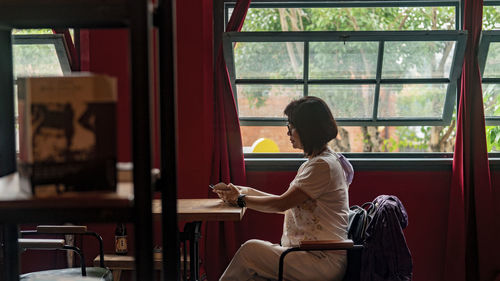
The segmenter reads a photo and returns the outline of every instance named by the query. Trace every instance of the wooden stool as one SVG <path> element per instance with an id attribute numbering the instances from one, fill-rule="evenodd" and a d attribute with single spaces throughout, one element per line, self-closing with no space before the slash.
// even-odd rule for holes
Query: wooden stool
<path id="1" fill-rule="evenodd" d="M 131 271 L 135 270 L 135 260 L 134 256 L 122 255 L 104 254 L 104 262 L 105 266 L 111 270 L 113 277 L 113 281 L 120 281 L 122 271 Z M 155 270 L 162 270 L 162 261 L 161 254 L 154 254 L 154 261 L 153 265 Z M 100 257 L 98 256 L 93 261 L 94 265 L 99 266 L 100 262 Z M 183 268 L 183 263 L 181 260 L 181 271 Z M 189 268 L 189 257 L 188 259 L 187 264 Z"/>

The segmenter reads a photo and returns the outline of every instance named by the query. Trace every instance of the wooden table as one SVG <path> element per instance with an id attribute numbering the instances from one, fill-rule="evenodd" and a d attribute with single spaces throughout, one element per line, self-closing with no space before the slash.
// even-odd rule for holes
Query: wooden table
<path id="1" fill-rule="evenodd" d="M 183 252 L 184 254 L 182 258 L 184 265 L 184 279 L 187 280 L 186 272 L 188 256 L 187 255 L 186 242 L 189 242 L 189 250 L 190 264 L 189 266 L 190 276 L 189 280 L 198 280 L 199 276 L 199 240 L 201 236 L 201 226 L 203 221 L 240 221 L 245 213 L 246 208 L 242 208 L 235 206 L 231 206 L 225 203 L 220 199 L 177 199 L 177 208 L 178 220 L 187 222 L 182 233 L 180 231 L 180 239 L 183 244 Z M 162 210 L 161 207 L 161 200 L 157 199 L 152 201 L 153 219 L 161 219 Z"/>
<path id="2" fill-rule="evenodd" d="M 177 208 L 178 220 L 190 222 L 191 221 L 240 221 L 244 214 L 246 208 L 235 207 L 237 206 L 231 206 L 225 203 L 220 199 L 177 199 Z M 162 211 L 161 206 L 161 200 L 157 199 L 152 200 L 153 219 L 160 219 Z"/>

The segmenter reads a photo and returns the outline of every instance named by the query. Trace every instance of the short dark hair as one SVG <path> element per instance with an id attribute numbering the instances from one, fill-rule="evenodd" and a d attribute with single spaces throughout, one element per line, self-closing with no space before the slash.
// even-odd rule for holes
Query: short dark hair
<path id="1" fill-rule="evenodd" d="M 308 96 L 297 100 L 295 100 L 288 104 L 283 113 L 288 117 L 288 121 L 297 131 L 304 149 L 306 156 L 314 156 L 321 152 L 321 151 L 328 142 L 336 137 L 338 133 L 336 122 L 327 104 L 320 98 L 312 96 Z"/>

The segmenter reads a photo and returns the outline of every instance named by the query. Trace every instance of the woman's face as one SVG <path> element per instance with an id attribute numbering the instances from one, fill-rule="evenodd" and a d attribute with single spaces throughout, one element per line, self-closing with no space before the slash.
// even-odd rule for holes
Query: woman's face
<path id="1" fill-rule="evenodd" d="M 288 133 L 286 134 L 290 137 L 290 141 L 292 144 L 293 148 L 298 149 L 303 149 L 303 146 L 300 139 L 298 132 L 293 126 L 292 124 L 287 124 L 288 129 Z"/>

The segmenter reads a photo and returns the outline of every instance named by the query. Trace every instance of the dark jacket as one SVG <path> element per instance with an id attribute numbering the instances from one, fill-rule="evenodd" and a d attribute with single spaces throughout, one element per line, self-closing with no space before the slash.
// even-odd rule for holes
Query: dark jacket
<path id="1" fill-rule="evenodd" d="M 412 260 L 410 252 L 407 246 L 403 231 L 408 224 L 408 216 L 403 205 L 396 196 L 380 195 L 373 202 L 377 208 L 372 220 L 368 226 L 362 256 L 361 280 L 366 281 L 379 281 L 383 280 L 392 281 L 402 281 L 411 280 L 412 276 Z"/>

